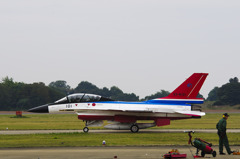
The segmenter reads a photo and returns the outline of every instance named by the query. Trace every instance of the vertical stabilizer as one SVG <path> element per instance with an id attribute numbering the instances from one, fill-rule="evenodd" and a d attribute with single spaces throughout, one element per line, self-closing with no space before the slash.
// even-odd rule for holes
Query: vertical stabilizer
<path id="1" fill-rule="evenodd" d="M 197 96 L 208 74 L 209 73 L 194 73 L 170 94 L 166 97 L 164 98 L 171 99 L 196 99 Z"/>

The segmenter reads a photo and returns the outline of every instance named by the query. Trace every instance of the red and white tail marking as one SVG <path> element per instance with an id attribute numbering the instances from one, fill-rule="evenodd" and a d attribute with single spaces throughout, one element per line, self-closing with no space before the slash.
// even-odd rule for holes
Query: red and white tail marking
<path id="1" fill-rule="evenodd" d="M 171 93 L 166 97 L 163 98 L 167 99 L 196 99 L 197 96 L 205 80 L 208 75 L 208 73 L 194 73 L 178 87 Z"/>

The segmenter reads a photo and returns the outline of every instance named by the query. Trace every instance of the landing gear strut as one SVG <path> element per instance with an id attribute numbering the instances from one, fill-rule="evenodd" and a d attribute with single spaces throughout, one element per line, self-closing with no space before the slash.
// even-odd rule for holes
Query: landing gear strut
<path id="1" fill-rule="evenodd" d="M 88 133 L 89 129 L 87 126 L 88 126 L 89 121 L 85 120 L 87 121 L 82 121 L 85 122 L 85 127 L 83 128 L 83 132 L 86 133 Z"/>

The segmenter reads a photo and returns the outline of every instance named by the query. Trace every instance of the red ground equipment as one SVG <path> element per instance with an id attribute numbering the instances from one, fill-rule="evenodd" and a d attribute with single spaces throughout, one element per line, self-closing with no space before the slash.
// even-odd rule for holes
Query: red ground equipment
<path id="1" fill-rule="evenodd" d="M 212 144 L 205 141 L 199 138 L 195 138 L 193 142 L 192 141 L 192 137 L 191 133 L 194 133 L 194 131 L 184 131 L 188 133 L 189 139 L 188 144 L 190 144 L 194 147 L 197 148 L 196 156 L 193 156 L 196 158 L 201 157 L 198 154 L 200 149 L 201 151 L 201 155 L 203 158 L 205 155 L 206 154 L 212 154 L 213 157 L 216 157 L 216 151 L 215 151 L 211 148 L 212 146 Z"/>
<path id="2" fill-rule="evenodd" d="M 187 157 L 187 154 L 180 154 L 178 150 L 177 149 L 173 149 L 162 157 L 164 157 L 164 159 L 183 159 Z"/>
<path id="3" fill-rule="evenodd" d="M 240 155 L 240 154 L 239 150 L 235 150 L 234 152 L 233 150 L 233 155 Z"/>

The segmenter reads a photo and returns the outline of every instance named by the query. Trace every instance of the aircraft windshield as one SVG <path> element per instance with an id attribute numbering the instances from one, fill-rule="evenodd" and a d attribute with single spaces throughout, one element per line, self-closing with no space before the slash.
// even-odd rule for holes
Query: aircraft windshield
<path id="1" fill-rule="evenodd" d="M 95 102 L 100 100 L 101 96 L 89 94 L 85 94 L 81 101 L 82 102 Z"/>
<path id="2" fill-rule="evenodd" d="M 68 98 L 69 102 L 72 103 L 87 102 L 95 102 L 100 100 L 101 96 L 97 95 L 89 94 L 71 94 L 73 95 L 69 95 Z"/>
<path id="3" fill-rule="evenodd" d="M 69 102 L 72 103 L 76 103 L 80 102 L 82 98 L 84 95 L 85 94 L 71 94 L 73 95 L 69 95 L 68 98 Z"/>
<path id="4" fill-rule="evenodd" d="M 65 97 L 61 99 L 55 102 L 55 103 L 59 104 L 63 103 L 67 103 L 68 102 L 67 97 Z"/>
<path id="5" fill-rule="evenodd" d="M 100 95 L 88 94 L 81 93 L 78 93 L 69 95 L 68 96 L 56 101 L 55 103 L 58 104 L 73 103 L 89 102 L 105 101 L 112 101 L 111 99 L 99 96 Z"/>

